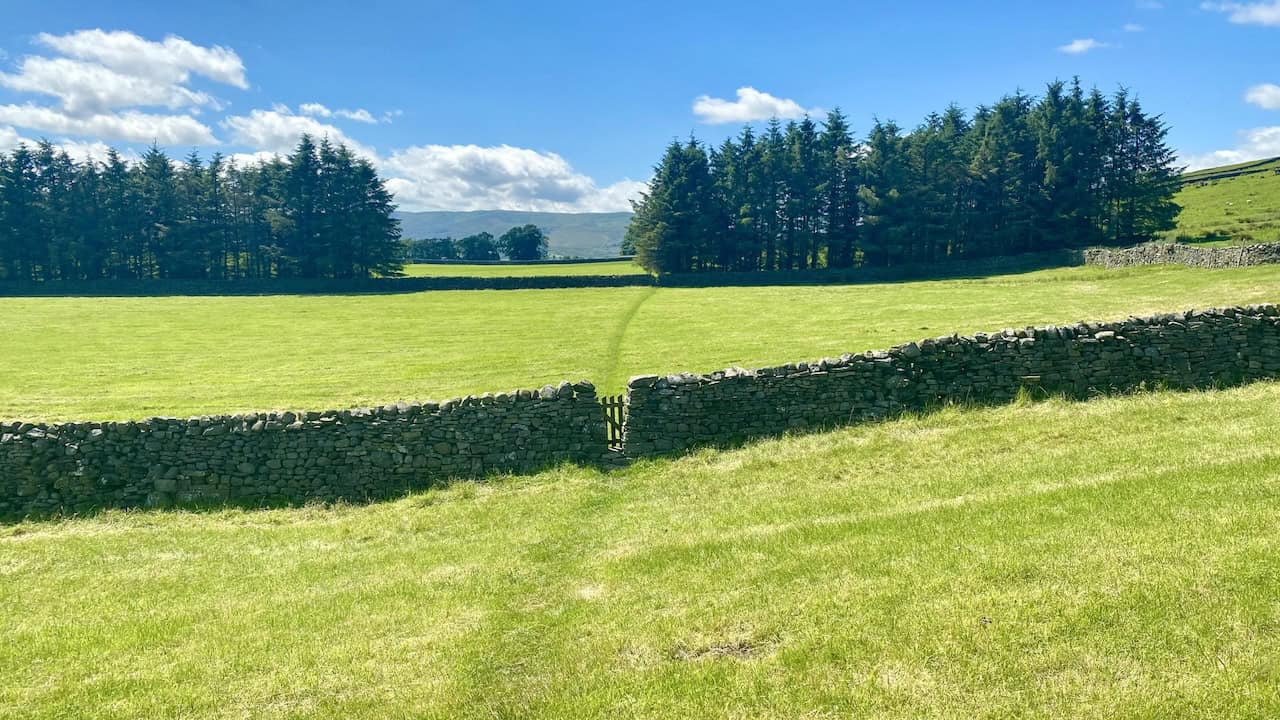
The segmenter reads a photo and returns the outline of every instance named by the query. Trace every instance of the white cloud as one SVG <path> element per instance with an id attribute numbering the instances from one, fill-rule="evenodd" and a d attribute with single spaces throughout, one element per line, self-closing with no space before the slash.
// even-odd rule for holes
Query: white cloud
<path id="1" fill-rule="evenodd" d="M 1135 23 L 1126 23 L 1123 27 L 1124 32 L 1131 33 L 1140 33 L 1145 31 L 1145 27 L 1139 24 Z"/>
<path id="2" fill-rule="evenodd" d="M 757 121 L 776 117 L 784 119 L 821 114 L 818 108 L 806 109 L 794 100 L 777 97 L 749 86 L 743 86 L 736 91 L 736 101 L 702 95 L 695 99 L 692 109 L 695 115 L 704 122 L 714 124 Z"/>
<path id="3" fill-rule="evenodd" d="M 185 83 L 192 72 L 214 81 L 243 89 L 248 87 L 243 62 L 234 51 L 220 46 L 204 47 L 196 45 L 178 36 L 169 35 L 161 42 L 149 41 L 131 32 L 94 29 L 74 32 L 59 36 L 43 33 L 37 36 L 37 42 L 66 56 L 94 62 L 127 75 L 152 79 L 160 82 Z"/>
<path id="4" fill-rule="evenodd" d="M 500 209 L 569 212 L 597 212 L 630 210 L 629 201 L 645 188 L 645 183 L 624 180 L 602 188 L 591 178 L 576 171 L 559 155 L 503 145 L 491 147 L 426 145 L 398 150 L 379 164 L 401 208 L 408 210 L 461 210 Z"/>
<path id="5" fill-rule="evenodd" d="M 1249 24 L 1280 27 L 1280 0 L 1274 0 L 1270 2 L 1243 3 L 1235 2 L 1203 2 L 1200 7 L 1204 10 L 1227 14 L 1230 22 L 1238 24 Z"/>
<path id="6" fill-rule="evenodd" d="M 370 112 L 362 108 L 354 110 L 338 110 L 334 112 L 336 116 L 368 124 L 375 124 L 379 121 L 373 117 Z"/>
<path id="7" fill-rule="evenodd" d="M 327 107 L 320 103 L 302 103 L 298 108 L 300 113 L 304 115 L 327 118 L 332 116 L 333 112 Z M 286 106 L 276 105 L 277 110 Z"/>
<path id="8" fill-rule="evenodd" d="M 153 78 L 123 74 L 99 64 L 65 58 L 50 58 L 31 56 L 23 60 L 16 74 L 0 73 L 0 86 L 21 92 L 41 94 L 57 98 L 65 112 L 79 116 L 100 113 L 124 107 L 161 106 L 171 109 L 195 106 L 210 106 L 216 109 L 221 105 L 207 93 L 194 91 L 176 83 L 158 82 Z"/>
<path id="9" fill-rule="evenodd" d="M 1245 95 L 1245 101 L 1264 109 L 1273 110 L 1280 110 L 1280 85 L 1265 83 L 1249 88 Z"/>
<path id="10" fill-rule="evenodd" d="M 1069 43 L 1058 47 L 1058 51 L 1067 54 L 1083 54 L 1092 50 L 1109 47 L 1107 43 L 1101 42 L 1093 38 L 1087 38 L 1083 39 L 1076 39 Z"/>
<path id="11" fill-rule="evenodd" d="M 79 117 L 54 109 L 27 104 L 19 105 L 0 105 L 0 123 L 8 124 L 53 134 L 92 137 L 97 139 L 144 143 L 154 142 L 163 145 L 214 145 L 218 142 L 208 127 L 189 115 L 155 115 L 132 110 Z"/>
<path id="12" fill-rule="evenodd" d="M 1181 160 L 1191 170 L 1227 165 L 1272 157 L 1280 155 L 1280 126 L 1249 129 L 1238 133 L 1239 142 L 1236 148 L 1216 151 L 1199 155 L 1182 156 Z"/>
<path id="13" fill-rule="evenodd" d="M 331 142 L 345 144 L 355 153 L 373 159 L 377 157 L 375 151 L 349 137 L 340 129 L 309 116 L 292 114 L 287 107 L 277 105 L 271 110 L 253 110 L 248 115 L 227 117 L 220 124 L 231 133 L 230 142 L 270 153 L 287 154 L 292 151 L 303 134 L 308 134 L 317 140 L 327 137 Z"/>
<path id="14" fill-rule="evenodd" d="M 378 120 L 367 110 L 360 108 L 354 110 L 344 109 L 333 110 L 320 103 L 302 103 L 298 109 L 301 114 L 310 116 L 327 118 L 336 117 L 352 120 L 369 124 L 377 124 Z M 277 111 L 283 106 L 276 106 Z"/>

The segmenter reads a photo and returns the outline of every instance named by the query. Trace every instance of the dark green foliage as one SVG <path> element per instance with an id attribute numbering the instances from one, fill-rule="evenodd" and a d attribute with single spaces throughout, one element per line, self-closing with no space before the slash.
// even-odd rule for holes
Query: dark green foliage
<path id="1" fill-rule="evenodd" d="M 417 262 L 431 260 L 457 260 L 461 258 L 455 241 L 451 238 L 428 238 L 416 240 L 408 239 L 404 241 L 406 261 Z"/>
<path id="2" fill-rule="evenodd" d="M 206 164 L 195 152 L 178 165 L 153 145 L 137 163 L 128 164 L 112 149 L 103 162 L 77 163 L 47 142 L 0 155 L 0 279 L 24 281 L 126 279 L 352 278 L 398 274 L 401 264 L 400 233 L 392 197 L 368 161 L 356 157 L 345 147 L 303 137 L 290 158 L 265 161 L 240 169 L 217 153 Z"/>
<path id="3" fill-rule="evenodd" d="M 459 258 L 466 261 L 497 261 L 501 259 L 493 234 L 486 232 L 481 232 L 476 234 L 468 236 L 456 241 Z"/>
<path id="4" fill-rule="evenodd" d="M 1088 94 L 1076 83 L 1052 82 L 1041 99 L 1018 92 L 969 116 L 953 105 L 907 133 L 892 121 L 877 121 L 862 144 L 856 143 L 842 113 L 830 113 L 820 128 L 808 118 L 782 126 L 774 119 L 758 138 L 750 128 L 708 152 L 695 140 L 669 145 L 646 192 L 637 203 L 626 241 L 647 269 L 663 273 L 708 270 L 795 270 L 932 263 L 959 257 L 978 258 L 1106 244 L 1132 244 L 1172 228 L 1179 208 L 1171 199 L 1179 184 L 1176 157 L 1166 143 L 1167 127 L 1159 116 L 1149 116 L 1123 89 L 1109 99 L 1096 90 Z"/>
<path id="5" fill-rule="evenodd" d="M 501 236 L 498 241 L 498 247 L 507 258 L 512 261 L 528 261 L 545 259 L 547 254 L 548 238 L 540 228 L 532 224 L 527 224 L 521 226 L 513 227 Z"/>

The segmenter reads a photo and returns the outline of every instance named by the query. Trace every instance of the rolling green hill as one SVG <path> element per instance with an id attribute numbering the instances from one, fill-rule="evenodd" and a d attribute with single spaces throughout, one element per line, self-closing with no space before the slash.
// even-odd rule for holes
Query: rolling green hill
<path id="1" fill-rule="evenodd" d="M 561 213 L 494 210 L 463 212 L 398 212 L 404 237 L 416 239 L 439 237 L 459 238 L 485 231 L 498 236 L 512 227 L 525 224 L 535 224 L 549 234 L 549 254 L 553 257 L 614 257 L 619 255 L 619 247 L 631 216 L 629 212 L 605 213 Z"/>
<path id="2" fill-rule="evenodd" d="M 1184 208 L 1178 218 L 1178 226 L 1164 237 L 1181 241 L 1232 244 L 1280 241 L 1280 157 L 1272 159 L 1202 170 L 1185 174 L 1183 187 L 1174 199 Z"/>

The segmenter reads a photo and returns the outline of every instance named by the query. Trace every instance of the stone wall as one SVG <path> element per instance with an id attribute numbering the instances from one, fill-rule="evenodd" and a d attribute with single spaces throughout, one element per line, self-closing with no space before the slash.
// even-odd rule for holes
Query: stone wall
<path id="1" fill-rule="evenodd" d="M 1035 392 L 1082 397 L 1097 393 L 1123 392 L 1151 384 L 1179 388 L 1234 384 L 1253 379 L 1280 376 L 1280 308 L 1271 305 L 1177 313 L 1113 322 L 1015 329 L 969 337 L 947 336 L 839 358 L 754 370 L 731 369 L 707 375 L 642 376 L 630 380 L 624 435 L 624 452 L 633 457 L 676 451 L 700 445 L 730 443 L 749 438 L 885 418 L 905 411 L 922 410 L 950 401 L 1000 403 L 1013 399 L 1024 386 Z"/>
<path id="2" fill-rule="evenodd" d="M 1280 263 L 1280 243 L 1270 243 L 1240 246 L 1216 247 L 1205 247 L 1169 242 L 1153 242 L 1122 249 L 1093 248 L 1085 251 L 1084 256 L 1085 263 L 1089 265 L 1099 265 L 1110 268 L 1163 264 L 1180 264 L 1192 267 L 1207 268 L 1227 268 Z"/>
<path id="3" fill-rule="evenodd" d="M 274 413 L 180 419 L 155 418 L 136 422 L 88 422 L 57 424 L 0 423 L 0 516 L 113 507 L 135 507 L 204 502 L 250 505 L 339 499 L 360 500 L 392 496 L 448 478 L 480 476 L 495 472 L 532 470 L 563 461 L 598 462 L 606 455 L 606 434 L 594 387 L 585 382 L 433 403 L 396 405 L 370 409 L 296 413 Z"/>

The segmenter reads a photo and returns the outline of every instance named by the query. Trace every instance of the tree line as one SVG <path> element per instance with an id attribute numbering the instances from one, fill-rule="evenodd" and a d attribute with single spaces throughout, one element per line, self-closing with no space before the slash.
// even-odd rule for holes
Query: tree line
<path id="1" fill-rule="evenodd" d="M 400 231 L 392 196 L 371 164 L 342 145 L 303 135 L 292 154 L 241 166 L 217 153 L 206 162 L 195 153 L 176 163 L 154 144 L 135 162 L 127 162 L 115 149 L 108 151 L 104 160 L 77 162 L 47 141 L 0 155 L 0 279 L 15 281 L 145 279 L 354 278 L 397 273 L 401 267 Z"/>
<path id="2" fill-rule="evenodd" d="M 481 232 L 458 239 L 448 237 L 405 240 L 405 257 L 411 262 L 438 260 L 456 260 L 478 262 L 497 261 L 505 257 L 511 261 L 530 261 L 541 260 L 547 257 L 548 237 L 542 229 L 532 223 L 513 227 L 497 238 L 491 233 Z"/>
<path id="3" fill-rule="evenodd" d="M 635 213 L 627 231 L 622 253 L 634 252 L 643 266 L 654 272 L 790 270 L 886 266 L 1140 241 L 1173 227 L 1179 208 L 1172 200 L 1181 171 L 1166 141 L 1168 128 L 1160 116 L 1147 115 L 1138 100 L 1122 89 L 1109 98 L 1096 89 L 1086 93 L 1078 82 L 1052 82 L 1038 99 L 1018 91 L 968 115 L 954 104 L 907 133 L 893 122 L 877 120 L 865 140 L 855 141 L 847 120 L 838 110 L 829 113 L 821 127 L 808 117 L 782 125 L 774 118 L 759 135 L 749 127 L 710 151 L 695 138 L 670 143 L 646 191 L 633 205 Z"/>

